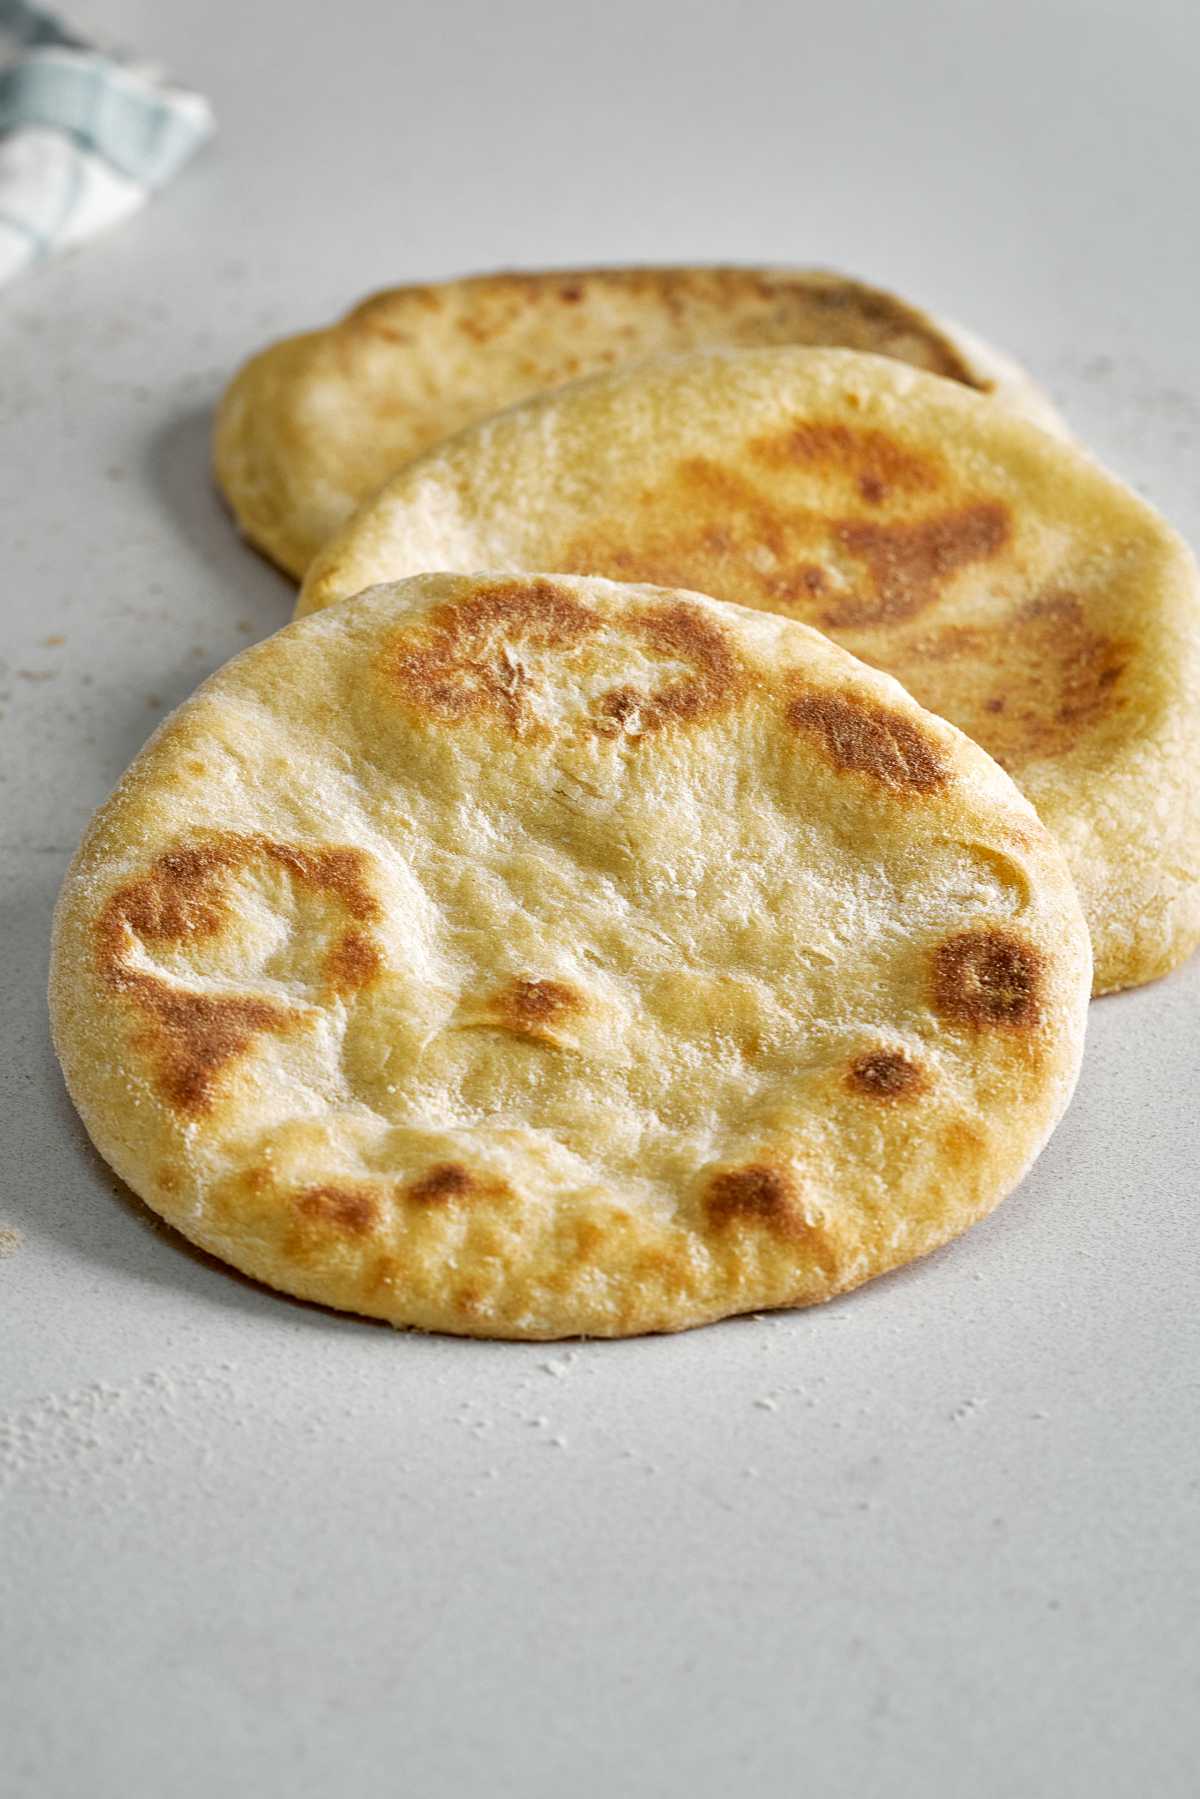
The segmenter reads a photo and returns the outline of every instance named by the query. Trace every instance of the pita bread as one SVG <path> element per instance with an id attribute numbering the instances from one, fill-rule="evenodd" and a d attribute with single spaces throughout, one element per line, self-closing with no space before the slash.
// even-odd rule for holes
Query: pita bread
<path id="1" fill-rule="evenodd" d="M 254 357 L 235 378 L 219 409 L 215 438 L 216 475 L 247 538 L 298 578 L 320 547 L 398 469 L 446 435 L 544 389 L 653 355 L 718 345 L 833 344 L 885 353 L 991 394 L 1052 429 L 1062 429 L 1052 406 L 1018 367 L 963 331 L 935 321 L 887 293 L 830 273 L 728 267 L 671 267 L 498 274 L 394 289 L 366 300 L 332 327 L 283 340 Z"/>
<path id="2" fill-rule="evenodd" d="M 100 1152 L 146 1201 L 205 1249 L 285 1291 L 394 1322 L 485 1336 L 612 1335 L 683 1328 L 736 1311 L 819 1301 L 934 1248 L 984 1214 L 1015 1184 L 1066 1105 L 1080 1061 L 1091 966 L 1086 930 L 1062 854 L 1003 772 L 959 732 L 923 713 L 899 686 L 801 625 L 689 594 L 588 580 L 435 576 L 374 592 L 284 630 L 220 670 L 158 732 L 89 829 L 58 903 L 52 972 L 53 1031 L 72 1095 Z"/>
<path id="3" fill-rule="evenodd" d="M 298 610 L 309 611 L 373 583 L 429 569 L 535 568 L 679 585 L 801 617 L 899 678 L 920 702 L 965 730 L 1008 769 L 1065 847 L 1092 928 L 1098 992 L 1149 980 L 1177 964 L 1200 939 L 1200 609 L 1192 554 L 1150 507 L 1083 453 L 956 386 L 892 362 L 843 351 L 709 352 L 579 384 L 472 429 L 402 472 L 321 554 L 304 584 Z"/>

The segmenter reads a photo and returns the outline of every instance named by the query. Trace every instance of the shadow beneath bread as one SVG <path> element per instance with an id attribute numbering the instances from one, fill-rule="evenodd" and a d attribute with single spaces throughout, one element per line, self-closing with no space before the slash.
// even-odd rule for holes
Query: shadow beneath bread
<path id="1" fill-rule="evenodd" d="M 147 449 L 146 474 L 149 487 L 194 555 L 213 576 L 213 601 L 219 624 L 238 630 L 246 641 L 261 639 L 290 621 L 295 601 L 295 583 L 239 536 L 232 514 L 217 488 L 212 470 L 211 442 L 214 404 L 191 408 L 170 418 L 152 433 Z"/>

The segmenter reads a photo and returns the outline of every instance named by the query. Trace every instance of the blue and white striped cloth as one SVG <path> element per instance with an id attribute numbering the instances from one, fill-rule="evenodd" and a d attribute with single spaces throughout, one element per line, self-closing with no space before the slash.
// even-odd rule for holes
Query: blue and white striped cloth
<path id="1" fill-rule="evenodd" d="M 84 43 L 49 14 L 21 0 L 0 0 L 0 285 L 43 256 L 77 244 L 127 217 L 172 176 L 213 129 L 212 111 L 204 97 L 166 82 L 156 70 Z"/>

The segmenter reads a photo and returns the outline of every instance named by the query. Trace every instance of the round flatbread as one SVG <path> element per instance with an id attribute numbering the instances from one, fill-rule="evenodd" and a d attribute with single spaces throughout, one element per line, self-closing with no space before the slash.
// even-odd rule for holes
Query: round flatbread
<path id="1" fill-rule="evenodd" d="M 322 544 L 399 468 L 445 436 L 539 391 L 645 357 L 718 345 L 833 344 L 891 355 L 996 397 L 1054 431 L 1063 429 L 1051 404 L 1017 365 L 961 329 L 932 319 L 892 295 L 829 272 L 738 267 L 660 267 L 502 273 L 380 292 L 331 327 L 280 341 L 254 357 L 238 374 L 220 404 L 215 435 L 216 475 L 247 538 L 298 578 Z"/>
<path id="2" fill-rule="evenodd" d="M 674 1330 L 743 1310 L 820 1301 L 936 1247 L 988 1211 L 1017 1181 L 1066 1106 L 1080 1062 L 1091 968 L 1086 929 L 1061 852 L 1007 777 L 973 743 L 805 626 L 690 594 L 590 580 L 433 576 L 373 592 L 286 629 L 218 671 L 157 733 L 90 827 L 58 903 L 51 983 L 54 1034 L 72 1095 L 101 1154 L 148 1203 L 204 1248 L 285 1291 L 403 1324 L 513 1338 Z"/>
<path id="3" fill-rule="evenodd" d="M 1162 975 L 1200 941 L 1200 607 L 1193 556 L 1152 508 L 1083 453 L 956 386 L 883 359 L 836 351 L 709 352 L 578 384 L 467 431 L 402 472 L 319 556 L 302 589 L 298 611 L 309 611 L 377 582 L 429 569 L 516 568 L 582 572 L 682 586 L 800 617 L 899 678 L 920 702 L 965 730 L 1007 768 L 1065 847 L 1093 933 L 1098 992 Z"/>

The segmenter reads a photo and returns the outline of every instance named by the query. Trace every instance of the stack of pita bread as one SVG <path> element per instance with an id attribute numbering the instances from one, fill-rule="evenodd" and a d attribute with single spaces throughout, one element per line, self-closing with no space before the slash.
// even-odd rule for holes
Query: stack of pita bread
<path id="1" fill-rule="evenodd" d="M 217 475 L 245 535 L 302 582 L 295 622 L 221 669 L 160 728 L 88 830 L 58 904 L 51 995 L 56 1041 L 75 1103 L 103 1156 L 149 1204 L 207 1250 L 284 1291 L 403 1324 L 484 1336 L 627 1335 L 826 1299 L 935 1248 L 991 1209 L 1020 1180 L 1066 1108 L 1080 1068 L 1089 996 L 1163 976 L 1200 941 L 1200 593 L 1191 552 L 1152 508 L 1090 458 L 1022 370 L 971 336 L 861 283 L 816 272 L 709 268 L 504 274 L 377 295 L 332 327 L 263 350 L 232 381 L 216 422 Z"/>

